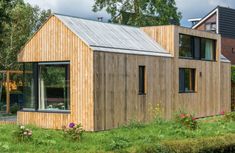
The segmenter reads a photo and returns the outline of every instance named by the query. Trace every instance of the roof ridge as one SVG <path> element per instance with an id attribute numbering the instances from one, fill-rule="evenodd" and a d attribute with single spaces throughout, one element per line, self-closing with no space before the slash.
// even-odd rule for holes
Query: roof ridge
<path id="1" fill-rule="evenodd" d="M 134 28 L 139 28 L 141 27 L 135 26 L 127 25 L 115 23 L 107 22 L 102 22 L 95 20 L 82 17 L 70 15 L 63 14 L 57 13 L 53 13 L 53 15 L 55 15 L 69 17 L 78 19 L 90 21 L 100 23 L 114 25 L 120 26 L 124 26 Z"/>

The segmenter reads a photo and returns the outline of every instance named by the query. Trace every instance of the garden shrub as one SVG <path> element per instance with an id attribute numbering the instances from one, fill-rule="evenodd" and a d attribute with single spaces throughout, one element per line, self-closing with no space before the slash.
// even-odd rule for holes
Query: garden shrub
<path id="1" fill-rule="evenodd" d="M 197 129 L 198 125 L 196 118 L 191 114 L 183 112 L 180 112 L 176 114 L 175 119 L 176 123 L 177 123 L 181 126 L 183 126 L 193 130 Z"/>
<path id="2" fill-rule="evenodd" d="M 231 79 L 234 84 L 235 82 L 235 66 L 231 66 Z"/>
<path id="3" fill-rule="evenodd" d="M 84 132 L 84 131 L 81 124 L 70 123 L 68 127 L 64 126 L 61 128 L 63 128 L 64 136 L 68 138 L 70 138 L 74 140 L 81 140 L 82 136 Z"/>
<path id="4" fill-rule="evenodd" d="M 152 143 L 150 144 L 144 144 L 139 147 L 136 151 L 136 153 L 170 153 L 170 151 L 167 147 L 162 145 L 158 143 L 156 144 Z"/>
<path id="5" fill-rule="evenodd" d="M 227 112 L 229 113 L 225 113 L 224 117 L 225 121 L 235 121 L 235 112 Z"/>
<path id="6" fill-rule="evenodd" d="M 167 148 L 169 152 L 180 153 L 224 153 L 235 152 L 235 135 L 228 135 L 224 136 L 214 137 L 207 138 L 203 138 L 187 140 L 168 141 L 163 142 L 162 145 Z"/>
<path id="7" fill-rule="evenodd" d="M 19 109 L 19 106 L 17 104 L 13 104 L 15 105 L 11 106 L 10 110 L 12 114 L 16 114 Z"/>
<path id="8" fill-rule="evenodd" d="M 16 130 L 14 132 L 14 136 L 20 141 L 30 140 L 32 137 L 32 130 L 29 129 L 24 126 L 18 126 Z"/>

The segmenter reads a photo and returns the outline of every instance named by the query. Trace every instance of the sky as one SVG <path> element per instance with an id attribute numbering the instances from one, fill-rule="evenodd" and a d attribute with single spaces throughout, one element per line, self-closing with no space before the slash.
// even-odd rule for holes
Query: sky
<path id="1" fill-rule="evenodd" d="M 53 13 L 57 13 L 75 16 L 82 17 L 82 18 L 97 19 L 97 17 L 103 17 L 107 20 L 110 16 L 104 11 L 96 13 L 92 12 L 92 7 L 94 3 L 94 0 L 25 0 L 25 2 L 27 2 L 33 5 L 38 5 L 40 8 L 45 9 L 51 9 Z M 181 21 L 181 25 L 188 27 L 192 25 L 187 21 L 190 18 L 200 18 L 204 16 L 208 13 L 218 5 L 226 7 L 235 8 L 235 0 L 175 0 L 179 11 L 181 12 L 183 17 Z"/>

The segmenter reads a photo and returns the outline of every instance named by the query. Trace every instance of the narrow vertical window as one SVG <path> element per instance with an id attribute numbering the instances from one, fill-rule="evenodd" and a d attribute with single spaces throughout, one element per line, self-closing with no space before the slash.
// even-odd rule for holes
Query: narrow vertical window
<path id="1" fill-rule="evenodd" d="M 146 77 L 146 73 L 145 66 L 139 66 L 139 94 L 146 94 L 146 79 L 145 81 Z"/>

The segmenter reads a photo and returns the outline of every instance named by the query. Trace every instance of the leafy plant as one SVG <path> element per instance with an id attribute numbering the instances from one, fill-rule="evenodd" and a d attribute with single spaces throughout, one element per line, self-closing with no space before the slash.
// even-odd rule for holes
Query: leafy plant
<path id="1" fill-rule="evenodd" d="M 159 123 L 157 124 L 163 123 L 163 119 L 164 121 L 163 116 L 164 110 L 162 106 L 160 105 L 162 104 L 157 104 L 156 107 L 153 107 L 152 104 L 150 104 L 149 109 L 150 116 L 154 119 L 155 123 Z"/>
<path id="2" fill-rule="evenodd" d="M 110 141 L 112 142 L 108 145 L 107 150 L 120 150 L 126 148 L 130 146 L 130 142 L 128 141 L 129 140 L 123 137 L 121 137 L 117 136 L 119 137 L 115 137 Z"/>
<path id="3" fill-rule="evenodd" d="M 235 66 L 231 66 L 231 79 L 234 84 L 235 82 Z"/>
<path id="4" fill-rule="evenodd" d="M 225 113 L 224 117 L 225 121 L 235 121 L 235 112 L 227 112 L 229 113 Z"/>
<path id="5" fill-rule="evenodd" d="M 197 129 L 198 125 L 196 118 L 191 114 L 183 112 L 180 112 L 176 114 L 175 121 L 178 123 L 182 126 L 186 127 L 192 130 L 193 130 Z"/>
<path id="6" fill-rule="evenodd" d="M 16 103 L 12 106 L 11 106 L 10 110 L 12 114 L 16 114 L 19 109 L 18 103 L 17 105 Z"/>
<path id="7" fill-rule="evenodd" d="M 81 124 L 70 123 L 68 126 L 69 127 L 63 126 L 63 128 L 64 136 L 70 138 L 74 140 L 81 140 L 82 136 L 84 132 L 84 131 Z"/>
<path id="8" fill-rule="evenodd" d="M 140 122 L 141 121 L 132 120 L 127 124 L 122 126 L 125 128 L 135 129 L 144 128 L 145 127 L 144 123 Z"/>
<path id="9" fill-rule="evenodd" d="M 29 129 L 24 126 L 18 126 L 18 127 L 14 133 L 14 136 L 20 141 L 30 140 L 32 137 L 32 130 Z"/>
<path id="10" fill-rule="evenodd" d="M 111 15 L 111 22 L 115 23 L 119 23 L 127 25 L 138 26 L 164 25 L 173 23 L 178 25 L 180 24 L 180 20 L 182 16 L 180 12 L 178 10 L 176 6 L 175 0 L 142 0 L 109 0 L 95 0 L 95 4 L 93 6 L 93 11 L 96 12 L 100 11 L 105 9 L 107 13 Z"/>

